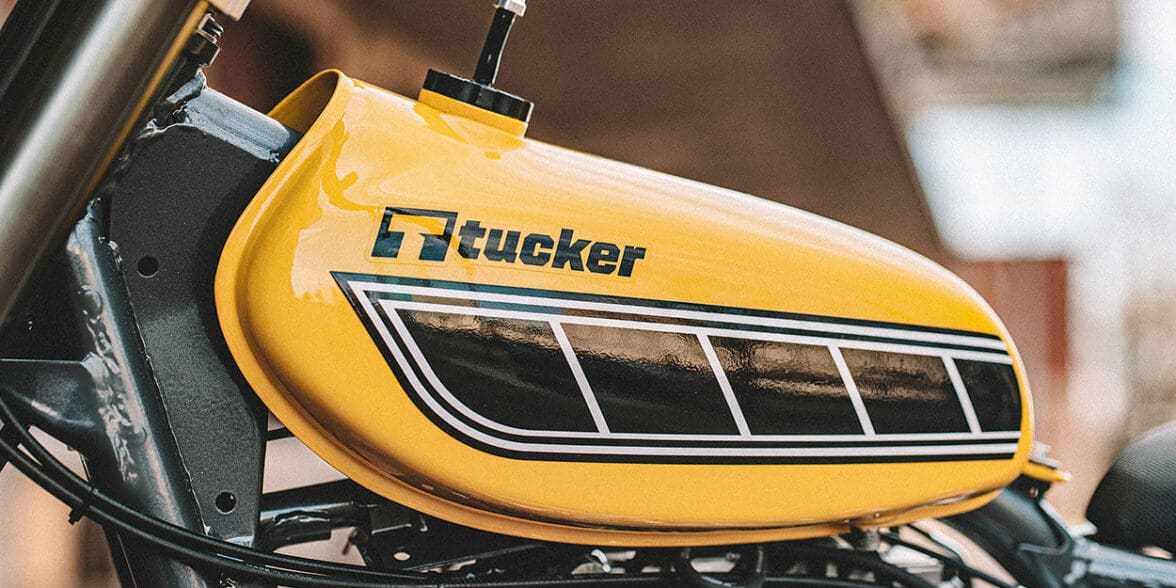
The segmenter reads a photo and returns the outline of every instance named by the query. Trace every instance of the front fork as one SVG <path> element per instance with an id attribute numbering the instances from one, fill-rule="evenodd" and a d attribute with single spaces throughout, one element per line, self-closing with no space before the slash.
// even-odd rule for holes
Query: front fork
<path id="1" fill-rule="evenodd" d="M 295 138 L 286 128 L 204 89 L 201 76 L 156 108 L 158 94 L 177 90 L 170 81 L 195 73 L 184 51 L 204 52 L 209 47 L 190 35 L 209 5 L 197 0 L 100 0 L 92 2 L 29 0 L 18 3 L 0 35 L 0 232 L 0 313 L 6 321 L 0 364 L 0 392 L 26 421 L 67 442 L 84 456 L 89 477 L 96 487 L 139 511 L 192 530 L 248 545 L 256 528 L 264 434 L 264 410 L 239 386 L 216 344 L 215 314 L 200 284 L 205 280 L 209 301 L 217 251 L 215 233 L 227 233 L 234 218 Z M 130 282 L 123 255 L 144 241 L 121 247 L 111 239 L 112 200 L 125 235 L 144 235 L 159 225 L 193 230 L 193 239 L 168 239 L 169 275 L 192 280 L 178 287 L 191 297 L 168 296 L 166 317 L 144 325 L 138 315 L 158 308 L 159 294 Z M 225 579 L 171 560 L 144 543 L 108 533 L 116 567 L 125 586 L 221 586 Z M 199 317 L 182 326 L 197 335 L 162 350 L 151 343 L 176 334 L 165 329 L 178 318 Z M 170 122 L 152 122 L 121 158 L 114 158 L 122 143 L 152 115 L 170 117 Z M 248 1 L 222 0 L 212 3 L 235 17 Z M 141 176 L 162 178 L 161 185 L 132 182 L 136 169 Z M 187 173 L 195 168 L 204 178 L 185 177 L 168 163 Z M 38 259 L 54 249 L 60 253 L 40 264 Z M 110 194 L 90 201 L 98 186 Z M 198 208 L 177 213 L 177 202 Z M 85 514 L 85 503 L 72 505 L 78 515 Z M 181 347 L 188 361 L 174 361 Z M 179 429 L 167 416 L 180 414 Z M 187 423 L 196 410 L 205 417 Z M 157 279 L 148 286 L 176 283 Z M 29 315 L 9 311 L 36 308 Z M 160 210 L 181 216 L 168 219 Z"/>
<path id="2" fill-rule="evenodd" d="M 58 250 L 122 144 L 138 125 L 207 5 L 203 0 L 95 0 L 84 2 L 57 0 L 28 0 L 17 3 L 0 36 L 0 212 L 0 318 L 7 318 L 47 253 Z M 162 408 L 141 368 L 146 359 L 138 345 L 125 297 L 114 287 L 114 261 L 90 214 L 70 239 L 65 255 L 70 287 L 89 330 L 87 345 L 93 352 L 90 362 L 7 362 L 3 367 L 8 393 L 17 385 L 69 382 L 110 393 L 93 395 L 97 428 L 108 433 L 109 446 L 93 453 L 89 467 L 96 481 L 122 489 L 120 497 L 154 515 L 196 530 L 200 524 L 173 442 L 168 439 Z M 129 563 L 142 585 L 210 585 L 189 568 L 169 561 L 147 549 Z M 66 404 L 58 416 L 83 417 L 84 409 Z M 30 390 L 60 397 L 61 390 Z M 118 541 L 129 552 L 134 546 Z"/>

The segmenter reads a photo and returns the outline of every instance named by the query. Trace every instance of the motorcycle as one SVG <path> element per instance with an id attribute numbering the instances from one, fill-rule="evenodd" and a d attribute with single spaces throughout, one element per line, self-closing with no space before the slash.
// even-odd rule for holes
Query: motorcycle
<path id="1" fill-rule="evenodd" d="M 103 525 L 120 581 L 127 586 L 1030 586 L 1176 586 L 1176 563 L 1144 548 L 1176 551 L 1176 428 L 1161 428 L 1129 446 L 1101 484 L 1088 512 L 1098 534 L 1076 535 L 1050 509 L 1043 494 L 1066 476 L 1032 441 L 1029 391 L 1017 352 L 999 319 L 962 280 L 911 252 L 855 229 L 752 197 L 539 143 L 525 137 L 532 105 L 493 86 L 504 43 L 525 1 L 500 0 L 473 79 L 431 70 L 416 101 L 328 71 L 311 79 L 266 116 L 209 89 L 199 70 L 213 61 L 222 30 L 210 13 L 238 18 L 248 1 L 114 0 L 75 3 L 23 0 L 0 32 L 0 301 L 7 320 L 0 336 L 0 456 L 72 508 L 71 522 L 87 517 Z M 348 479 L 266 494 L 260 490 L 267 443 L 294 436 Z M 335 529 L 348 529 L 365 567 L 282 555 L 276 550 L 329 537 Z M 30 431 L 36 427 L 83 455 L 85 478 L 63 465 Z M 999 569 L 973 563 L 978 549 Z"/>

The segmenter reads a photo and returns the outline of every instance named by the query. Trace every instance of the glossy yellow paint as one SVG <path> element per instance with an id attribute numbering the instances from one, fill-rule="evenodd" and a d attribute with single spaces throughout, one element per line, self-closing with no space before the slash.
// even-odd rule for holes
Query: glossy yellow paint
<path id="1" fill-rule="evenodd" d="M 216 275 L 216 300 L 225 337 L 244 375 L 270 409 L 309 447 L 358 483 L 409 507 L 467 526 L 554 541 L 618 545 L 704 545 L 811 537 L 844 531 L 851 525 L 888 524 L 960 512 L 979 506 L 1022 471 L 1029 452 L 1030 421 L 1027 383 L 1013 351 L 1023 398 L 1022 437 L 1012 460 L 834 465 L 753 465 L 641 464 L 515 460 L 488 454 L 461 443 L 434 425 L 407 397 L 329 272 L 337 271 L 679 301 L 960 329 L 1008 337 L 993 313 L 973 291 L 946 270 L 892 243 L 819 217 L 754 197 L 527 140 L 518 128 L 505 129 L 405 98 L 327 71 L 311 81 L 276 108 L 272 115 L 306 134 L 253 200 L 230 236 Z M 456 211 L 489 224 L 552 234 L 569 225 L 584 237 L 643 245 L 649 252 L 628 277 L 448 257 L 444 263 L 370 256 L 384 206 Z"/>
<path id="2" fill-rule="evenodd" d="M 525 134 L 527 127 L 525 122 L 468 104 L 431 91 L 422 89 L 418 98 L 420 103 L 431 107 L 439 111 L 456 115 L 499 129 L 511 135 L 520 136 Z"/>
<path id="3" fill-rule="evenodd" d="M 1029 477 L 1038 480 L 1053 483 L 1064 483 L 1070 481 L 1071 477 L 1070 473 L 1051 466 L 1030 461 L 1026 463 L 1023 473 Z"/>

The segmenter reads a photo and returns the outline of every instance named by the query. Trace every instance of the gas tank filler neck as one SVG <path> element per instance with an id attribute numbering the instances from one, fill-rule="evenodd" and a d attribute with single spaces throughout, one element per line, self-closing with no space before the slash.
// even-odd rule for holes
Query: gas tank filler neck
<path id="1" fill-rule="evenodd" d="M 523 16 L 526 9 L 525 0 L 495 0 L 496 11 L 472 80 L 448 73 L 429 69 L 419 99 L 423 103 L 441 110 L 467 116 L 506 130 L 522 135 L 530 118 L 533 107 L 531 102 L 493 87 L 497 75 L 504 46 L 515 18 Z"/>

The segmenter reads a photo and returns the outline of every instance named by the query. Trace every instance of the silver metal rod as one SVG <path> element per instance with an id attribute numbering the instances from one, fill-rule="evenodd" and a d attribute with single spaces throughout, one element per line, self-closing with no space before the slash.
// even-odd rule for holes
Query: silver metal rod
<path id="1" fill-rule="evenodd" d="M 38 261 L 48 249 L 61 246 L 70 224 L 80 216 L 83 205 L 158 88 L 160 79 L 207 7 L 205 0 L 93 0 L 60 3 L 39 38 L 29 38 L 28 43 L 40 41 L 34 51 L 53 51 L 52 59 L 45 59 L 43 54 L 32 55 L 0 100 L 0 318 L 7 315 Z M 64 39 L 44 37 L 68 31 Z M 11 39 L 10 30 L 0 33 Z"/>
<path id="2" fill-rule="evenodd" d="M 239 20 L 252 0 L 210 0 L 211 6 L 221 13 L 234 20 Z"/>

